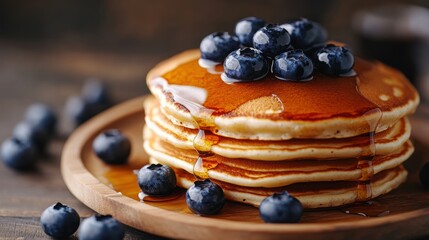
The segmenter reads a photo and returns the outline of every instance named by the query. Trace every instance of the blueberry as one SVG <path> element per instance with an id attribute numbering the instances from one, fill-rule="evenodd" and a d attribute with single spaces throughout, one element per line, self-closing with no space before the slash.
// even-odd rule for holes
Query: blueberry
<path id="1" fill-rule="evenodd" d="M 105 131 L 98 135 L 93 142 L 93 149 L 96 155 L 102 160 L 106 163 L 111 164 L 121 164 L 126 163 L 130 154 L 131 150 L 131 144 L 128 138 L 122 134 L 119 130 L 113 129 Z"/>
<path id="2" fill-rule="evenodd" d="M 267 59 L 264 56 L 259 50 L 253 48 L 245 47 L 246 48 L 239 49 L 229 54 L 225 60 L 224 65 L 224 73 L 222 77 L 224 81 L 229 82 L 250 81 L 257 80 L 263 78 L 269 71 L 269 67 Z M 230 79 L 226 79 L 225 76 L 228 78 Z"/>
<path id="3" fill-rule="evenodd" d="M 119 240 L 123 239 L 125 235 L 125 231 L 123 225 L 112 217 L 111 215 L 95 215 L 83 220 L 81 226 L 79 230 L 79 240 Z"/>
<path id="4" fill-rule="evenodd" d="M 272 71 L 276 77 L 282 80 L 298 80 L 296 81 L 308 79 L 312 76 L 313 70 L 313 65 L 311 60 L 304 54 L 302 50 L 292 50 L 287 52 L 286 52 L 276 56 L 272 66 Z"/>
<path id="5" fill-rule="evenodd" d="M 318 50 L 313 58 L 313 62 L 318 69 L 322 72 L 329 75 L 338 75 L 345 74 L 351 71 L 354 65 L 354 57 L 352 53 L 346 48 L 337 46 L 330 44 Z"/>
<path id="6" fill-rule="evenodd" d="M 44 210 L 41 216 L 40 222 L 43 229 L 46 234 L 52 237 L 57 238 L 66 238 L 70 236 L 75 233 L 79 226 L 80 218 L 77 212 L 72 208 L 68 206 L 62 204 L 58 202 Z"/>
<path id="7" fill-rule="evenodd" d="M 288 32 L 290 34 L 292 46 L 299 49 L 307 50 L 315 47 L 324 45 L 327 39 L 327 35 L 326 31 L 320 24 L 310 21 L 306 19 L 301 19 L 299 20 L 281 25 L 281 27 L 285 28 Z"/>
<path id="8" fill-rule="evenodd" d="M 215 32 L 205 37 L 202 41 L 200 45 L 201 58 L 209 60 L 216 62 L 223 62 L 226 56 L 231 52 L 239 48 L 240 43 L 236 36 L 232 36 L 226 32 Z"/>
<path id="9" fill-rule="evenodd" d="M 429 189 L 429 162 L 428 162 L 423 165 L 423 166 L 420 170 L 419 176 L 420 180 L 420 181 L 424 187 Z"/>
<path id="10" fill-rule="evenodd" d="M 156 164 L 149 164 L 151 165 L 146 165 L 139 170 L 138 175 L 138 183 L 143 193 L 150 195 L 165 195 L 171 193 L 176 187 L 176 177 L 173 169 L 166 165 Z"/>
<path id="11" fill-rule="evenodd" d="M 37 125 L 32 122 L 26 121 L 24 121 L 17 124 L 13 131 L 13 137 L 20 140 L 24 142 L 28 142 L 35 146 L 39 153 L 44 153 L 47 144 L 49 140 L 49 133 L 39 125 Z"/>
<path id="12" fill-rule="evenodd" d="M 271 58 L 273 58 L 277 55 L 288 50 L 290 46 L 291 39 L 286 29 L 274 24 L 269 24 L 262 28 L 255 33 L 253 37 L 253 47 L 261 51 L 265 55 Z"/>
<path id="13" fill-rule="evenodd" d="M 266 25 L 265 21 L 259 18 L 253 17 L 249 17 L 247 18 L 242 19 L 236 24 L 235 29 L 235 33 L 239 39 L 240 43 L 245 46 L 252 47 L 253 45 L 253 37 L 256 32 L 260 29 Z"/>
<path id="14" fill-rule="evenodd" d="M 24 170 L 29 169 L 33 167 L 37 159 L 37 155 L 35 150 L 30 142 L 20 140 L 16 138 L 6 139 L 2 144 L 1 149 L 1 156 L 5 165 L 13 169 L 20 170 Z"/>
<path id="15" fill-rule="evenodd" d="M 98 113 L 110 107 L 112 104 L 111 98 L 106 85 L 102 82 L 96 79 L 89 79 L 85 84 L 82 90 L 82 97 L 86 104 L 90 105 L 94 110 L 94 111 Z"/>
<path id="16" fill-rule="evenodd" d="M 39 103 L 31 105 L 27 110 L 26 113 L 26 118 L 25 116 L 26 121 L 30 122 L 42 129 L 50 135 L 52 135 L 55 131 L 57 123 L 57 117 L 53 110 L 48 106 L 44 104 Z"/>
<path id="17" fill-rule="evenodd" d="M 275 194 L 264 199 L 261 203 L 259 209 L 259 213 L 264 222 L 271 223 L 295 223 L 299 221 L 302 215 L 303 211 L 303 207 L 299 200 L 292 196 L 287 193 L 289 192 L 284 192 L 282 193 Z"/>
<path id="18" fill-rule="evenodd" d="M 191 211 L 197 214 L 204 215 L 211 215 L 219 213 L 222 208 L 223 208 L 225 201 L 224 193 L 222 189 L 216 184 L 212 182 L 208 179 L 202 181 L 197 181 L 187 190 L 186 195 L 186 202 L 188 206 Z"/>
<path id="19" fill-rule="evenodd" d="M 92 109 L 90 105 L 86 103 L 84 99 L 79 96 L 71 96 L 67 101 L 65 109 L 66 109 L 66 113 L 68 116 L 72 121 L 75 126 L 78 126 L 82 124 L 91 118 L 97 114 L 92 110 Z"/>

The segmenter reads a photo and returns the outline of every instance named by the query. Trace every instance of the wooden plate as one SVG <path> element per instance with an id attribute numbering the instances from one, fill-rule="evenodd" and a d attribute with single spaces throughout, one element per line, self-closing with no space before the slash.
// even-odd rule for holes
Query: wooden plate
<path id="1" fill-rule="evenodd" d="M 119 105 L 97 116 L 76 130 L 66 143 L 62 156 L 62 172 L 64 180 L 70 190 L 80 201 L 101 214 L 111 214 L 123 223 L 149 233 L 172 238 L 201 239 L 328 239 L 403 239 L 429 235 L 429 191 L 425 191 L 417 181 L 417 170 L 422 164 L 419 152 L 423 153 L 427 145 L 415 141 L 417 153 L 407 162 L 410 175 L 408 181 L 395 191 L 376 200 L 379 206 L 389 210 L 391 214 L 381 217 L 366 217 L 345 213 L 340 209 L 318 210 L 305 212 L 299 224 L 265 224 L 259 218 L 257 208 L 237 203 L 228 202 L 220 214 L 213 217 L 203 217 L 195 215 L 188 210 L 185 201 L 183 191 L 179 191 L 174 198 L 156 202 L 139 201 L 137 195 L 139 190 L 133 169 L 138 169 L 147 162 L 147 157 L 142 148 L 142 127 L 144 123 L 144 113 L 142 107 L 143 98 L 137 98 Z M 131 139 L 133 149 L 129 164 L 121 166 L 111 166 L 104 164 L 93 154 L 91 146 L 93 140 L 100 132 L 110 128 L 118 128 Z M 423 129 L 418 129 L 419 136 L 426 136 L 429 131 L 425 122 L 413 120 Z"/>

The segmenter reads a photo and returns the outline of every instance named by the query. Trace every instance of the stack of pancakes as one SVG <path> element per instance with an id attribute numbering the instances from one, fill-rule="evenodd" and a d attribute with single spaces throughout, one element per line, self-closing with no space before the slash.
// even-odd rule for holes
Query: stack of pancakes
<path id="1" fill-rule="evenodd" d="M 407 173 L 402 164 L 413 153 L 413 146 L 409 140 L 411 128 L 407 116 L 414 111 L 419 101 L 418 94 L 401 73 L 378 62 L 372 63 L 357 59 L 354 69 L 356 76 L 332 77 L 315 72 L 312 80 L 304 83 L 282 81 L 270 76 L 254 82 L 227 84 L 221 80 L 222 65 L 204 69 L 198 64 L 199 50 L 190 50 L 171 58 L 159 64 L 148 74 L 147 83 L 154 97 L 147 97 L 144 103 L 146 124 L 143 133 L 145 151 L 149 154 L 151 162 L 166 164 L 175 169 L 179 186 L 189 188 L 196 179 L 209 178 L 222 187 L 228 199 L 257 206 L 267 196 L 286 190 L 300 200 L 305 208 L 332 207 L 371 199 L 395 189 L 406 179 Z"/>

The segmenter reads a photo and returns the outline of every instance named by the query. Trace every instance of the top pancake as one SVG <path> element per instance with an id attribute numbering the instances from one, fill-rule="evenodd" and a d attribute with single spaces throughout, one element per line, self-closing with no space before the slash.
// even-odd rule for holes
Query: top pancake
<path id="1" fill-rule="evenodd" d="M 370 63 L 357 58 L 354 69 L 357 74 L 352 77 L 331 77 L 315 72 L 312 80 L 302 83 L 282 81 L 270 76 L 256 82 L 228 84 L 224 83 L 217 72 L 222 71 L 221 66 L 209 70 L 198 66 L 199 50 L 190 50 L 175 56 L 159 64 L 148 74 L 147 83 L 152 93 L 159 100 L 163 113 L 175 124 L 191 128 L 209 129 L 217 135 L 240 139 L 281 140 L 296 138 L 342 138 L 355 136 L 373 131 L 380 132 L 393 125 L 399 119 L 413 112 L 420 100 L 417 92 L 401 73 L 380 63 Z"/>

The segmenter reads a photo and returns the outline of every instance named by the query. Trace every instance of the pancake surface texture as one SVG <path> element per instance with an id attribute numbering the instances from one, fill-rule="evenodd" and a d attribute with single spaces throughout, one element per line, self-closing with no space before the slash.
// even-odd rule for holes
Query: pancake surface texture
<path id="1" fill-rule="evenodd" d="M 146 124 L 143 130 L 144 148 L 150 157 L 150 162 L 165 164 L 175 168 L 179 187 L 189 188 L 196 180 L 208 178 L 223 188 L 227 199 L 256 206 L 266 197 L 278 192 L 287 191 L 299 199 L 305 208 L 333 207 L 371 199 L 387 193 L 396 188 L 406 180 L 407 172 L 402 165 L 414 151 L 410 138 L 411 127 L 407 116 L 414 112 L 419 102 L 419 97 L 415 89 L 401 73 L 381 63 L 356 59 L 354 69 L 355 75 L 334 77 L 314 72 L 312 81 L 304 82 L 281 81 L 270 74 L 258 81 L 227 84 L 221 79 L 222 65 L 205 68 L 199 65 L 199 50 L 189 50 L 164 61 L 151 70 L 147 77 L 147 84 L 154 97 L 147 97 L 144 103 Z"/>

